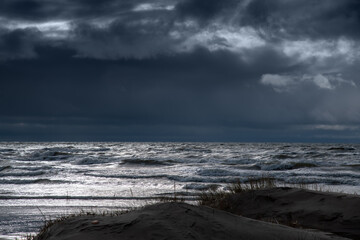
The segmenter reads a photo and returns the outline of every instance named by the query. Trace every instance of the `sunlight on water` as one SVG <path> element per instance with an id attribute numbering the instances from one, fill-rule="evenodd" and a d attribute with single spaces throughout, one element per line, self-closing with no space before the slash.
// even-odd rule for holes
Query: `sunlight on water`
<path id="1" fill-rule="evenodd" d="M 326 190 L 360 194 L 360 145 L 302 144 L 255 144 L 233 143 L 0 143 L 0 220 L 1 218 L 0 235 L 9 237 L 36 231 L 43 222 L 44 216 L 53 217 L 82 210 L 113 210 L 139 206 L 150 202 L 159 197 L 170 196 L 175 192 L 190 201 L 194 200 L 199 192 L 214 187 L 224 187 L 229 183 L 237 181 L 243 182 L 252 177 L 266 176 L 275 178 L 280 185 L 299 184 L 312 184 L 316 187 Z"/>

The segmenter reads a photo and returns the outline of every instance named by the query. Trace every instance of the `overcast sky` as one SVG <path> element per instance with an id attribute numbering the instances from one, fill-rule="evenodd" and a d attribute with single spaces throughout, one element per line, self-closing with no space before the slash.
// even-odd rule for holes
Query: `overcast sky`
<path id="1" fill-rule="evenodd" d="M 0 141 L 217 141 L 344 142 L 360 142 L 360 0 L 152 0 L 0 0 Z"/>

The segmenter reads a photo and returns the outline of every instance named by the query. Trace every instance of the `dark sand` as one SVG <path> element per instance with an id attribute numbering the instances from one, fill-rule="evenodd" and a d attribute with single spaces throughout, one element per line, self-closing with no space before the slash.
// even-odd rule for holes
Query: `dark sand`
<path id="1" fill-rule="evenodd" d="M 355 239 L 359 239 L 360 233 L 359 217 L 360 205 L 359 197 L 341 194 L 326 193 L 286 188 L 278 188 L 269 190 L 260 190 L 253 192 L 244 193 L 231 200 L 233 204 L 231 211 L 242 214 L 242 217 L 231 213 L 202 206 L 195 206 L 182 203 L 162 203 L 145 207 L 139 210 L 132 211 L 119 216 L 79 216 L 65 220 L 50 227 L 42 239 L 53 240 L 113 240 L 117 239 L 121 240 L 134 239 L 138 240 L 147 239 L 165 240 L 192 239 L 204 240 L 219 239 L 229 240 L 233 239 L 256 240 L 270 239 L 287 240 L 291 239 L 300 240 L 347 239 L 327 232 L 332 232 Z M 266 220 L 290 222 L 298 228 L 287 227 L 283 225 L 250 219 L 244 216 Z M 316 230 L 300 229 L 300 226 L 321 229 L 325 232 Z"/>
<path id="2" fill-rule="evenodd" d="M 232 196 L 228 210 L 243 216 L 207 207 L 190 205 L 183 203 L 162 203 L 145 207 L 139 210 L 132 211 L 119 216 L 77 216 L 55 224 L 49 228 L 45 234 L 39 239 L 54 240 L 93 240 L 98 239 L 103 240 L 122 239 L 120 240 L 135 239 L 139 240 L 146 239 L 166 240 L 189 239 L 207 240 L 212 239 L 232 239 L 259 240 L 268 239 L 287 240 L 291 239 L 300 240 L 341 239 L 360 239 L 360 198 L 356 196 L 334 193 L 327 193 L 288 188 L 277 188 L 265 190 L 259 190 Z M 290 223 L 294 228 L 278 224 L 276 222 Z M 269 220 L 276 223 L 254 220 L 247 217 L 263 220 Z M 321 229 L 323 231 L 306 229 L 301 228 Z"/>
<path id="3" fill-rule="evenodd" d="M 276 188 L 272 189 L 259 190 L 252 192 L 245 192 L 237 195 L 233 195 L 228 206 L 225 210 L 236 214 L 255 219 L 282 223 L 290 226 L 297 227 L 318 229 L 327 232 L 331 232 L 346 237 L 354 239 L 360 239 L 360 196 L 335 193 L 319 192 L 301 189 L 287 188 Z"/>

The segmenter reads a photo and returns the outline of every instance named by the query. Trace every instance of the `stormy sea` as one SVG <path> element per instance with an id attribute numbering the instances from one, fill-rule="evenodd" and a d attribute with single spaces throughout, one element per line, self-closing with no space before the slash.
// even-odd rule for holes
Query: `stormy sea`
<path id="1" fill-rule="evenodd" d="M 42 143 L 2 142 L 0 146 L 0 239 L 14 239 L 38 231 L 44 221 L 68 214 L 83 211 L 93 211 L 98 212 L 127 209 L 158 201 L 162 197 L 180 196 L 189 202 L 196 203 L 196 197 L 200 192 L 208 189 L 225 188 L 232 182 L 245 182 L 253 178 L 269 177 L 275 179 L 278 185 L 291 186 L 303 186 L 308 184 L 314 188 L 360 195 L 360 144 L 239 143 L 84 143 Z"/>

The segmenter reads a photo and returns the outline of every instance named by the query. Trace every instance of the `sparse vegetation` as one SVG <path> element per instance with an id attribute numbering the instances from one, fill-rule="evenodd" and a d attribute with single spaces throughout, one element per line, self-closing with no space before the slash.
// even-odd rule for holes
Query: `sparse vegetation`
<path id="1" fill-rule="evenodd" d="M 185 198 L 183 197 L 178 196 L 178 193 L 176 191 L 176 182 L 174 182 L 173 189 L 173 196 L 164 196 L 157 199 L 161 202 L 185 202 Z"/>
<path id="2" fill-rule="evenodd" d="M 328 192 L 332 189 L 325 189 L 324 187 L 317 184 L 307 184 L 303 183 L 291 184 L 278 184 L 275 179 L 271 177 L 261 177 L 259 178 L 249 178 L 247 181 L 243 182 L 238 181 L 229 185 L 222 189 L 215 185 L 208 190 L 201 192 L 198 196 L 198 204 L 201 205 L 232 212 L 230 211 L 234 204 L 234 196 L 242 193 L 246 193 L 278 187 L 288 187 L 304 189 L 317 191 Z M 142 207 L 135 207 L 131 209 L 120 211 L 101 211 L 103 212 L 96 211 L 81 211 L 77 213 L 59 217 L 53 220 L 51 219 L 47 219 L 40 209 L 39 210 L 44 219 L 44 226 L 39 230 L 38 234 L 34 235 L 30 234 L 23 237 L 23 240 L 41 240 L 46 239 L 47 234 L 51 226 L 60 222 L 66 221 L 69 219 L 81 216 L 118 216 L 133 210 L 141 208 Z M 176 191 L 176 183 L 174 182 L 172 195 L 164 196 L 157 198 L 152 202 L 146 202 L 145 206 L 156 203 L 171 202 L 184 202 L 188 200 Z M 274 217 L 262 218 L 260 220 L 277 224 L 283 224 L 297 228 L 301 227 L 295 222 L 284 222 Z M 131 195 L 133 195 L 132 189 L 130 189 Z M 302 237 L 298 238 L 302 240 Z"/>
<path id="3" fill-rule="evenodd" d="M 266 177 L 260 178 L 249 178 L 247 182 L 241 183 L 240 181 L 230 184 L 227 189 L 219 190 L 221 189 L 211 189 L 207 191 L 202 192 L 199 196 L 199 205 L 203 205 L 224 210 L 228 208 L 230 203 L 229 200 L 229 196 L 230 196 L 244 192 L 259 190 L 264 189 L 272 188 L 276 187 L 275 180 L 274 178 Z"/>
<path id="4" fill-rule="evenodd" d="M 118 216 L 126 213 L 135 209 L 128 209 L 130 210 L 118 211 L 84 211 L 82 210 L 78 213 L 76 213 L 68 215 L 61 216 L 55 219 L 46 219 L 46 218 L 41 211 L 41 213 L 44 217 L 44 224 L 36 235 L 29 234 L 25 235 L 23 240 L 41 240 L 46 239 L 47 234 L 51 226 L 52 226 L 58 223 L 63 222 L 72 218 L 78 217 L 81 216 Z"/>
<path id="5" fill-rule="evenodd" d="M 199 195 L 198 201 L 199 205 L 203 205 L 224 210 L 227 209 L 229 203 L 228 202 L 229 197 L 235 194 L 239 194 L 245 192 L 267 189 L 278 187 L 287 187 L 303 189 L 321 192 L 336 192 L 330 187 L 317 184 L 300 183 L 292 184 L 281 184 L 277 182 L 274 178 L 270 177 L 262 177 L 258 178 L 250 178 L 243 183 L 239 181 L 231 184 L 223 189 L 215 188 L 211 188 L 208 190 L 201 192 Z"/>

